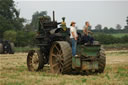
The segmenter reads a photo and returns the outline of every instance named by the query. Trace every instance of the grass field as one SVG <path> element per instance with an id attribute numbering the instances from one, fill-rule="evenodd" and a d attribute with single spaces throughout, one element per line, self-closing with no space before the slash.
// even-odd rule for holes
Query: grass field
<path id="1" fill-rule="evenodd" d="M 0 85 L 128 85 L 128 50 L 119 50 L 117 51 L 106 51 L 107 60 L 106 64 L 107 63 L 104 73 L 100 74 L 90 75 L 64 75 L 58 74 L 60 75 L 52 74 L 50 73 L 49 66 L 45 66 L 45 68 L 39 72 L 29 72 L 27 68 L 26 61 L 26 59 L 27 53 L 15 53 L 14 55 L 4 54 L 0 54 Z"/>

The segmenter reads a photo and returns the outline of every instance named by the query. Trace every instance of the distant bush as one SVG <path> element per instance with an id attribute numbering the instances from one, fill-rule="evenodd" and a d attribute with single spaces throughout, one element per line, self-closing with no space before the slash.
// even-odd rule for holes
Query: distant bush
<path id="1" fill-rule="evenodd" d="M 17 35 L 16 31 L 12 30 L 7 30 L 9 31 L 5 31 L 4 34 L 4 39 L 7 40 L 12 41 L 10 42 L 15 42 L 16 40 L 16 35 Z"/>
<path id="2" fill-rule="evenodd" d="M 122 37 L 115 37 L 111 35 L 102 33 L 101 33 L 94 35 L 94 39 L 98 41 L 103 44 L 109 44 L 122 43 L 128 43 L 128 35 L 126 35 Z"/>
<path id="3" fill-rule="evenodd" d="M 122 43 L 128 43 L 128 35 L 126 35 L 122 37 L 121 40 Z"/>
<path id="4" fill-rule="evenodd" d="M 35 37 L 35 34 L 37 33 L 33 32 L 28 32 L 22 31 L 18 31 L 17 34 L 16 39 L 16 43 L 15 41 L 16 46 L 24 47 L 25 46 L 30 46 L 34 45 L 35 39 L 34 41 Z"/>

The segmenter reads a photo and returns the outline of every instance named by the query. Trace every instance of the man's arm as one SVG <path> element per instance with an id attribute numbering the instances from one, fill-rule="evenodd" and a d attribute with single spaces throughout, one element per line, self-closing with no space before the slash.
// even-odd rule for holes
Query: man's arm
<path id="1" fill-rule="evenodd" d="M 89 31 L 87 32 L 92 34 L 93 32 L 89 30 L 87 30 Z"/>
<path id="2" fill-rule="evenodd" d="M 77 36 L 76 38 L 74 32 L 71 32 L 74 39 L 77 40 Z"/>

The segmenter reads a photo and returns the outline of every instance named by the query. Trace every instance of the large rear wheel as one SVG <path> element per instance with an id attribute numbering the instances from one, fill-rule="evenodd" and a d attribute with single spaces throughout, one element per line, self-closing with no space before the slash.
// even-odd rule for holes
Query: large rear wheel
<path id="1" fill-rule="evenodd" d="M 72 53 L 71 48 L 68 42 L 64 41 L 57 41 L 55 42 L 54 42 L 50 50 L 50 60 L 49 60 L 51 72 L 54 73 L 58 74 L 61 73 L 59 74 L 64 73 L 70 73 L 72 68 Z"/>
<path id="2" fill-rule="evenodd" d="M 0 43 L 0 54 L 3 53 L 3 45 L 4 44 Z"/>
<path id="3" fill-rule="evenodd" d="M 44 66 L 44 60 L 42 55 L 40 51 L 38 50 L 39 51 L 31 50 L 30 50 L 27 57 L 27 62 L 28 70 L 31 71 L 37 71 L 43 68 Z"/>

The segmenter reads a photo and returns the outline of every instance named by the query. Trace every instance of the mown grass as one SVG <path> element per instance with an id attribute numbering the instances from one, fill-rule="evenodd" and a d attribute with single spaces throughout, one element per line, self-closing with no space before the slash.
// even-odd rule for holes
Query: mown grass
<path id="1" fill-rule="evenodd" d="M 124 51 L 106 51 L 107 58 L 107 62 L 111 62 L 112 63 L 107 63 L 104 73 L 100 74 L 88 75 L 65 75 L 67 74 L 63 75 L 59 74 L 60 75 L 50 73 L 50 70 L 48 66 L 45 66 L 41 71 L 37 72 L 32 72 L 28 71 L 26 63 L 26 53 L 17 53 L 13 55 L 0 55 L 0 60 L 1 60 L 0 64 L 2 67 L 2 69 L 0 69 L 0 85 L 128 85 L 128 61 L 127 63 L 128 55 L 128 50 Z M 112 61 L 114 58 L 118 60 L 122 60 L 120 59 L 124 58 L 125 62 L 124 61 L 120 63 L 121 62 L 115 63 Z M 118 55 L 118 57 L 115 56 Z M 123 52 L 125 53 L 122 53 Z"/>
<path id="2" fill-rule="evenodd" d="M 120 67 L 112 66 L 111 69 L 105 69 L 105 72 L 103 74 L 91 75 L 87 76 L 87 75 L 82 76 L 80 75 L 59 75 L 53 74 L 42 72 L 30 72 L 24 71 L 22 72 L 18 70 L 17 71 L 16 73 L 12 73 L 11 76 L 3 75 L 1 76 L 3 77 L 7 77 L 7 80 L 2 80 L 1 85 L 127 85 L 128 83 L 128 77 L 127 73 L 128 71 L 125 67 L 119 66 Z M 17 73 L 18 73 L 20 74 L 17 75 L 13 75 Z M 106 68 L 109 67 L 108 65 Z M 16 77 L 11 77 L 14 76 Z M 127 64 L 126 66 L 128 66 Z M 111 70 L 112 69 L 114 70 Z"/>
<path id="3" fill-rule="evenodd" d="M 7 82 L 6 85 L 24 85 L 24 82 Z"/>

